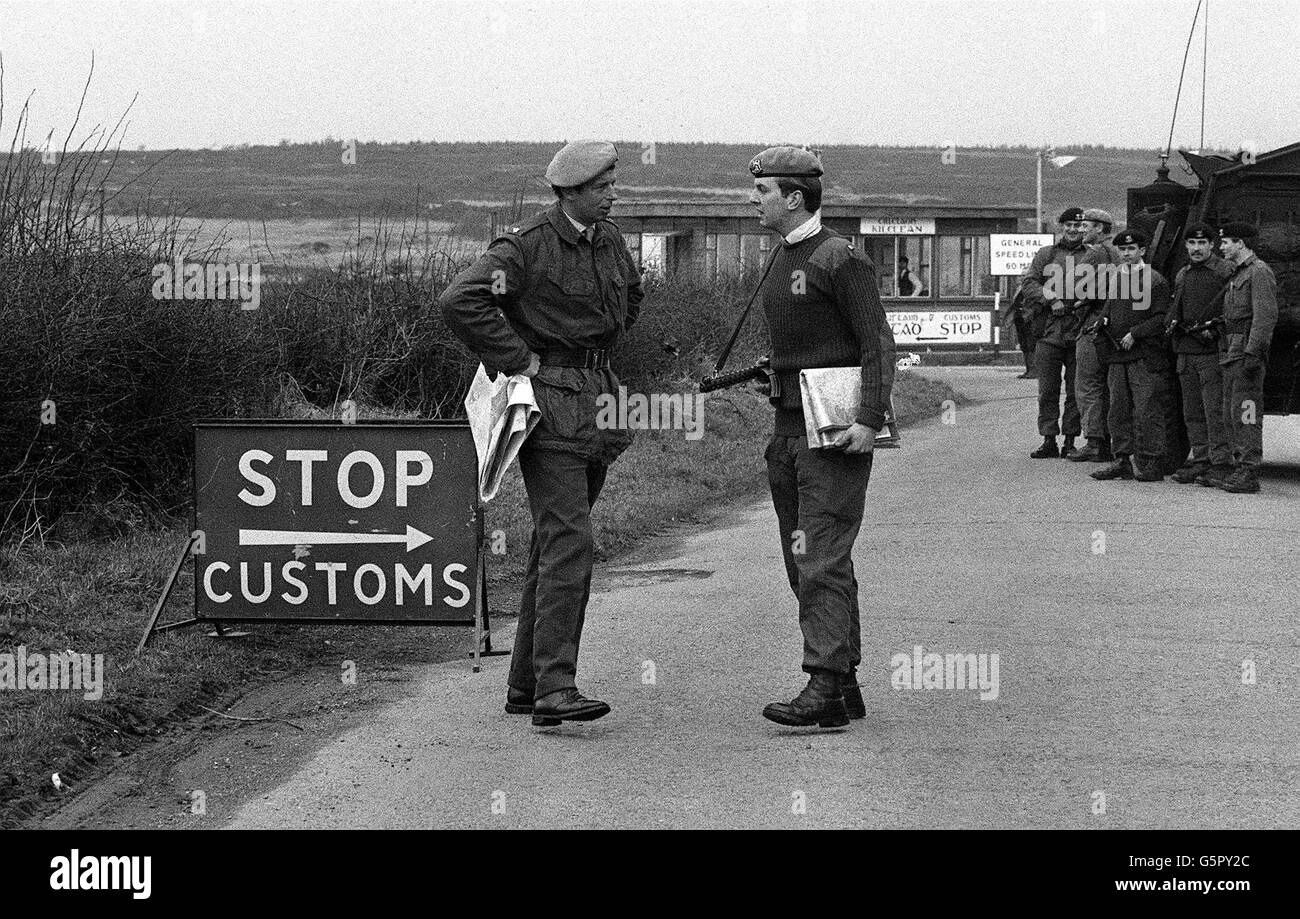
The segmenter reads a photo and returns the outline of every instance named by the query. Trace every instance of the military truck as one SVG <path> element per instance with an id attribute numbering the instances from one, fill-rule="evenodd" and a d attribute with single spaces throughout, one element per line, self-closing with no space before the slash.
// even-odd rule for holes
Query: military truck
<path id="1" fill-rule="evenodd" d="M 1127 191 L 1128 227 L 1143 230 L 1152 241 L 1147 261 L 1170 281 L 1187 260 L 1182 231 L 1188 223 L 1202 221 L 1216 227 L 1235 220 L 1257 226 L 1259 235 L 1250 246 L 1273 270 L 1278 282 L 1279 316 L 1270 351 L 1265 380 L 1263 412 L 1273 414 L 1300 413 L 1300 183 L 1300 143 L 1257 154 L 1245 150 L 1233 157 L 1179 151 L 1189 174 L 1198 181 L 1194 188 L 1171 180 L 1164 155 L 1154 183 Z M 1182 456 L 1187 455 L 1184 438 Z M 1178 451 L 1171 443 L 1171 454 Z"/>

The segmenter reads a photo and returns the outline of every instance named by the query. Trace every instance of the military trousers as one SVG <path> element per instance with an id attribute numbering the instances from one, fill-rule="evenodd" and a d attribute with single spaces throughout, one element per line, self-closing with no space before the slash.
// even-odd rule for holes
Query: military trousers
<path id="1" fill-rule="evenodd" d="M 590 514 L 605 481 L 608 465 L 568 451 L 530 448 L 526 444 L 518 456 L 534 525 L 530 546 L 529 563 L 524 583 L 509 677 L 509 688 L 534 699 L 558 690 L 574 687 L 580 639 L 589 598 L 594 556 L 594 542 Z"/>
<path id="2" fill-rule="evenodd" d="M 1177 354 L 1177 369 L 1181 391 L 1183 417 L 1191 447 L 1191 462 L 1224 466 L 1233 464 L 1229 435 L 1223 411 L 1223 375 L 1217 353 L 1203 354 Z"/>
<path id="3" fill-rule="evenodd" d="M 1245 368 L 1243 358 L 1222 365 L 1223 419 L 1229 435 L 1230 450 L 1233 464 L 1255 469 L 1262 463 L 1263 447 L 1263 384 L 1266 371 L 1266 362 L 1253 372 Z"/>
<path id="4" fill-rule="evenodd" d="M 1060 344 L 1039 340 L 1036 347 L 1035 360 L 1038 376 L 1038 433 L 1045 437 L 1053 437 L 1063 433 L 1066 438 L 1076 438 L 1081 432 L 1081 420 L 1076 397 L 1076 356 L 1075 343 Z M 1064 412 L 1061 405 L 1062 380 L 1063 376 L 1065 395 Z"/>
<path id="5" fill-rule="evenodd" d="M 1108 408 L 1110 400 L 1108 392 L 1108 369 L 1098 355 L 1093 336 L 1081 334 L 1076 343 L 1075 392 L 1077 404 L 1081 419 L 1082 432 L 1087 438 L 1104 441 L 1108 438 Z"/>
<path id="6" fill-rule="evenodd" d="M 1111 438 L 1112 453 L 1134 456 L 1140 464 L 1163 468 L 1166 446 L 1166 431 L 1165 416 L 1171 386 L 1168 372 L 1150 370 L 1142 358 L 1131 362 L 1110 364 L 1108 372 L 1109 407 L 1108 422 Z"/>
<path id="7" fill-rule="evenodd" d="M 858 588 L 852 560 L 852 550 L 861 526 L 873 454 L 847 454 L 840 450 L 810 449 L 805 436 L 772 436 L 765 455 L 787 577 L 798 602 L 800 627 L 804 637 L 803 671 L 810 673 L 816 670 L 844 673 L 861 662 L 861 634 Z"/>

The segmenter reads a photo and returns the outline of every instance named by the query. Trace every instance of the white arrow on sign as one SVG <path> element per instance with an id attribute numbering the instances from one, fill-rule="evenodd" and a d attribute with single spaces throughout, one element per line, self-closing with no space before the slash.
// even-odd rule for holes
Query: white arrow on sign
<path id="1" fill-rule="evenodd" d="M 406 543 L 406 551 L 411 551 L 430 541 L 432 537 L 407 524 L 405 534 L 334 532 L 321 532 L 239 529 L 239 545 L 307 545 L 330 544 L 400 543 Z"/>

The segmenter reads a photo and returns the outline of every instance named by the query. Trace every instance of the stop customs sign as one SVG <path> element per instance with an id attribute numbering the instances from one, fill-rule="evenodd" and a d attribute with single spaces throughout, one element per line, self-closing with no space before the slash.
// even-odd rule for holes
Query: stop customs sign
<path id="1" fill-rule="evenodd" d="M 195 555 L 197 619 L 452 623 L 473 624 L 479 586 L 478 570 L 481 529 L 477 496 L 477 459 L 470 429 L 463 423 L 339 423 L 256 421 L 195 424 L 195 526 L 202 534 Z"/>

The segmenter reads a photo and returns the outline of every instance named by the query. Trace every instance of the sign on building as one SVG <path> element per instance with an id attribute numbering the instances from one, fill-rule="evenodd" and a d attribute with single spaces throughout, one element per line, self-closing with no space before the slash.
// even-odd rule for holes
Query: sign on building
<path id="1" fill-rule="evenodd" d="M 887 215 L 860 217 L 860 235 L 935 235 L 936 222 L 934 218 L 904 218 Z"/>
<path id="2" fill-rule="evenodd" d="M 992 276 L 1019 276 L 1028 268 L 1035 254 L 1044 246 L 1050 245 L 1056 240 L 1052 234 L 989 234 L 990 246 L 991 272 Z"/>
<path id="3" fill-rule="evenodd" d="M 962 311 L 958 312 L 930 311 L 905 312 L 901 311 L 886 311 L 896 344 L 991 344 L 993 340 L 992 313 L 984 311 Z"/>
<path id="4" fill-rule="evenodd" d="M 196 619 L 285 620 L 473 624 L 478 600 L 481 526 L 477 496 L 477 458 L 470 430 L 464 423 L 338 423 L 256 421 L 196 424 L 194 477 L 196 529 L 202 532 L 203 554 L 196 554 Z"/>

